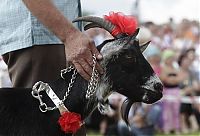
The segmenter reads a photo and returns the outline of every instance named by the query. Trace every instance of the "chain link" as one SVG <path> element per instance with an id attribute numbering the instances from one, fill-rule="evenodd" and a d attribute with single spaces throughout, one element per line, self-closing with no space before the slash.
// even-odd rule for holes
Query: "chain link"
<path id="1" fill-rule="evenodd" d="M 42 91 L 43 91 L 49 87 L 50 86 L 46 83 L 44 83 L 40 81 L 33 86 L 32 92 L 32 96 L 37 99 L 38 99 L 40 103 L 39 108 L 42 112 L 45 112 L 54 110 L 58 108 L 59 107 L 49 107 L 41 100 L 42 96 L 38 93 Z M 99 79 L 99 74 L 96 69 L 96 63 L 97 63 L 95 55 L 93 55 L 93 67 L 91 79 L 88 85 L 88 87 L 86 93 L 86 99 L 90 99 L 94 94 L 96 91 L 98 85 Z M 69 84 L 66 92 L 65 95 L 61 101 L 63 102 L 60 104 L 63 104 L 65 100 L 66 100 L 69 95 L 75 81 L 77 75 L 77 71 L 72 65 L 67 68 L 62 70 L 61 71 L 61 78 L 65 79 L 63 75 L 74 70 Z"/>
<path id="2" fill-rule="evenodd" d="M 68 68 L 61 70 L 61 75 L 60 76 L 64 79 L 65 79 L 63 75 L 64 74 L 68 73 L 69 72 L 70 72 L 75 69 L 71 64 Z"/>
<path id="3" fill-rule="evenodd" d="M 77 74 L 77 70 L 74 68 L 73 67 L 74 70 L 69 84 L 67 90 L 63 99 L 62 100 L 63 104 L 64 102 L 67 98 L 68 97 L 71 90 L 75 81 Z"/>
<path id="4" fill-rule="evenodd" d="M 93 55 L 93 69 L 91 79 L 88 85 L 88 87 L 86 93 L 86 99 L 90 99 L 91 95 L 92 97 L 93 95 L 96 91 L 96 89 L 98 85 L 99 78 L 99 74 L 96 69 L 96 63 L 97 63 L 95 55 Z"/>

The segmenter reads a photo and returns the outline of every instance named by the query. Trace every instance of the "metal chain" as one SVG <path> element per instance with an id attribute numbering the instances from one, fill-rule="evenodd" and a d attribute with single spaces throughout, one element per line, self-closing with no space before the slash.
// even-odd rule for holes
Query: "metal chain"
<path id="1" fill-rule="evenodd" d="M 64 74 L 65 74 L 72 71 L 74 69 L 75 69 L 71 64 L 68 68 L 61 70 L 61 75 L 60 76 L 64 79 L 65 79 L 63 75 Z"/>
<path id="2" fill-rule="evenodd" d="M 57 109 L 58 107 L 49 107 L 41 100 L 42 96 L 40 95 L 39 94 L 40 91 L 43 91 L 49 87 L 50 86 L 46 83 L 44 83 L 40 81 L 33 86 L 32 92 L 32 96 L 37 99 L 38 99 L 40 103 L 39 108 L 42 112 L 45 112 Z M 98 87 L 99 78 L 99 74 L 96 69 L 96 58 L 94 54 L 93 57 L 93 69 L 91 79 L 88 85 L 88 87 L 86 93 L 86 99 L 92 98 L 91 97 L 96 91 L 97 85 Z M 77 71 L 71 64 L 71 66 L 65 69 L 61 70 L 61 78 L 65 79 L 63 75 L 74 70 L 69 84 L 66 92 L 65 95 L 61 101 L 62 101 L 63 104 L 65 100 L 66 100 L 69 95 L 75 81 L 77 75 Z M 39 85 L 39 89 L 38 87 Z"/>
<path id="3" fill-rule="evenodd" d="M 74 70 L 69 84 L 67 90 L 63 99 L 62 100 L 63 104 L 64 102 L 69 95 L 69 94 L 71 90 L 71 88 L 72 88 L 76 78 L 77 74 L 77 70 L 73 67 Z M 71 69 L 72 71 L 72 68 Z"/>
<path id="4" fill-rule="evenodd" d="M 97 63 L 95 55 L 93 55 L 93 69 L 91 79 L 88 85 L 88 87 L 86 93 L 86 99 L 89 99 L 96 91 L 97 85 L 98 87 L 99 78 L 99 74 L 96 69 L 96 63 Z"/>

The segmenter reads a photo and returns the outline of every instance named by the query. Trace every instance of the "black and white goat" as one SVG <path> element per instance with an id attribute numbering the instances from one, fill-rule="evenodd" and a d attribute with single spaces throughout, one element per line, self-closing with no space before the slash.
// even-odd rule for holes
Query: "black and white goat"
<path id="1" fill-rule="evenodd" d="M 116 36 L 114 39 L 104 41 L 98 48 L 104 58 L 100 63 L 106 73 L 101 77 L 95 93 L 89 100 L 85 98 L 88 82 L 79 75 L 77 76 L 70 94 L 67 98 L 64 103 L 69 110 L 80 114 L 82 119 L 88 117 L 97 106 L 98 102 L 106 101 L 107 97 L 113 92 L 115 91 L 127 97 L 122 106 L 122 115 L 126 122 L 129 109 L 134 102 L 153 103 L 162 98 L 162 83 L 156 75 L 151 67 L 142 54 L 148 43 L 140 47 L 136 36 L 139 30 L 137 30 L 132 36 L 120 35 Z M 38 109 L 39 102 L 32 97 L 31 93 L 32 89 L 16 88 L 2 88 L 0 91 L 0 136 L 64 136 L 65 134 L 61 131 L 57 122 L 60 115 L 59 111 L 55 110 L 43 113 Z M 72 72 L 65 74 L 65 79 L 61 78 L 54 82 L 48 83 L 60 99 L 64 96 L 71 78 Z M 83 17 L 74 21 L 87 21 L 92 22 L 84 28 L 88 29 L 92 27 L 101 27 L 110 32 L 110 31 L 114 26 L 110 23 L 100 18 L 92 17 Z M 54 105 L 47 95 L 44 92 L 42 99 L 47 105 L 54 106 Z"/>

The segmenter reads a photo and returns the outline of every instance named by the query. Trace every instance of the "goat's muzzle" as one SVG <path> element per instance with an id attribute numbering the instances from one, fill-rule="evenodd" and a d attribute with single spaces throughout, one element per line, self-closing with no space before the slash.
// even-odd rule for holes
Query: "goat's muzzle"
<path id="1" fill-rule="evenodd" d="M 142 102 L 149 104 L 155 103 L 156 102 L 161 99 L 163 95 L 161 91 L 156 91 L 156 92 L 154 91 L 150 91 L 146 89 L 143 88 L 142 91 L 143 89 L 144 94 L 142 98 Z"/>

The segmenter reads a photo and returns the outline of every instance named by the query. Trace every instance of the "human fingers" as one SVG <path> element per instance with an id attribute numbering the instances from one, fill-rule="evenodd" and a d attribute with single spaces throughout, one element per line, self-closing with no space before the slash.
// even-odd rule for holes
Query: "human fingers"
<path id="1" fill-rule="evenodd" d="M 98 72 L 102 75 L 104 74 L 104 69 L 103 69 L 101 65 L 100 67 L 100 65 L 97 61 L 96 66 L 96 68 Z"/>
<path id="2" fill-rule="evenodd" d="M 97 59 L 98 60 L 102 60 L 103 58 L 103 57 L 99 52 L 95 46 L 91 45 L 91 47 L 89 48 L 91 48 L 90 51 L 91 49 L 92 54 L 95 54 L 95 56 Z M 99 64 L 97 60 L 96 66 L 97 71 L 101 74 L 105 73 L 104 72 L 103 68 L 99 65 Z M 88 63 L 90 63 L 91 66 L 91 63 L 95 63 L 93 61 Z"/>
<path id="3" fill-rule="evenodd" d="M 103 68 L 102 68 L 98 62 L 96 60 L 95 69 L 101 74 L 105 73 L 104 72 Z M 95 60 L 89 60 L 88 63 L 91 64 L 89 65 L 93 67 L 95 62 L 93 61 Z"/>
<path id="4" fill-rule="evenodd" d="M 85 72 L 83 68 L 78 62 L 74 61 L 73 60 L 73 64 L 77 70 L 77 71 L 85 80 L 89 81 L 90 79 L 90 75 L 87 74 L 87 72 Z"/>
<path id="5" fill-rule="evenodd" d="M 97 49 L 95 45 L 94 41 L 90 41 L 90 49 L 92 53 L 93 54 L 97 55 L 94 57 L 98 58 L 96 59 L 99 60 L 103 59 L 103 57 Z"/>
<path id="6" fill-rule="evenodd" d="M 92 75 L 92 67 L 88 62 L 87 64 L 87 60 L 83 59 L 81 59 L 80 58 L 79 63 L 87 74 L 90 76 Z"/>

